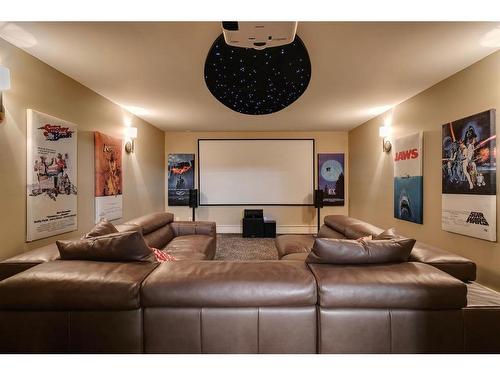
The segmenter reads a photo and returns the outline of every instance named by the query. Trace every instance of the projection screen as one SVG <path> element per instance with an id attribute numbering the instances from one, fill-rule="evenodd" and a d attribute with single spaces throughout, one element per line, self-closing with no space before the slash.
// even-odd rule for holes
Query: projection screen
<path id="1" fill-rule="evenodd" d="M 290 205 L 313 205 L 314 175 L 314 139 L 198 139 L 198 186 L 200 193 L 200 205 L 277 205 L 281 206 Z"/>

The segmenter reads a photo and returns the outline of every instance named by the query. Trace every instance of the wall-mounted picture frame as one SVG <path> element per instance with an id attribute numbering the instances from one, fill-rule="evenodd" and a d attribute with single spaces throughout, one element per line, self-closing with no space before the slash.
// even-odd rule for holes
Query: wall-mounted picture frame
<path id="1" fill-rule="evenodd" d="M 394 218 L 419 224 L 423 224 L 423 133 L 421 132 L 396 138 L 394 141 Z"/>
<path id="2" fill-rule="evenodd" d="M 345 157 L 344 153 L 318 153 L 318 189 L 323 191 L 323 206 L 345 206 Z"/>
<path id="3" fill-rule="evenodd" d="M 122 217 L 123 207 L 123 179 L 122 156 L 123 143 L 122 139 L 113 137 L 99 132 L 94 132 L 94 153 L 95 175 L 95 223 L 97 223 L 102 219 L 114 220 Z"/>
<path id="4" fill-rule="evenodd" d="M 194 188 L 195 174 L 194 176 L 195 164 L 195 154 L 168 154 L 168 206 L 189 206 L 189 190 Z"/>
<path id="5" fill-rule="evenodd" d="M 442 229 L 447 231 L 495 242 L 496 238 L 496 145 L 495 108 L 442 125 Z"/>
<path id="6" fill-rule="evenodd" d="M 77 125 L 72 123 L 28 108 L 27 113 L 27 232 L 26 238 L 28 242 L 72 231 L 77 230 Z"/>

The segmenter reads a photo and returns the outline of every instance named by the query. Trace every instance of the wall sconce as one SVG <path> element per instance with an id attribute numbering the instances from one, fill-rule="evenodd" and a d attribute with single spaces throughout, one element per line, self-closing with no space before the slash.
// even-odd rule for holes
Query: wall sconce
<path id="1" fill-rule="evenodd" d="M 4 121 L 5 115 L 4 106 L 3 108 L 2 92 L 10 89 L 10 73 L 9 69 L 3 66 L 0 66 L 0 123 Z"/>
<path id="2" fill-rule="evenodd" d="M 392 145 L 390 141 L 386 138 L 389 136 L 390 132 L 390 128 L 387 126 L 383 126 L 379 128 L 379 137 L 382 138 L 382 148 L 384 152 L 390 152 L 392 147 Z"/>
<path id="3" fill-rule="evenodd" d="M 125 130 L 125 135 L 127 140 L 128 140 L 125 145 L 125 149 L 127 153 L 133 153 L 134 151 L 134 141 L 137 137 L 137 128 L 135 127 L 126 127 Z"/>

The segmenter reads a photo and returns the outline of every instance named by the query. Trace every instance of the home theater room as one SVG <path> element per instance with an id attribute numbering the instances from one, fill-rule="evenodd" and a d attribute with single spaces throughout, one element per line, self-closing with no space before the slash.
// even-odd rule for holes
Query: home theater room
<path id="1" fill-rule="evenodd" d="M 399 373 L 491 371 L 500 364 L 500 260 L 496 160 L 496 125 L 500 99 L 500 16 L 493 5 L 446 6 L 424 1 L 407 7 L 392 1 L 317 6 L 291 1 L 288 9 L 258 0 L 250 9 L 233 2 L 188 2 L 171 7 L 146 0 L 139 4 L 126 0 L 120 8 L 93 1 L 62 6 L 60 2 L 23 1 L 5 6 L 0 15 L 0 206 L 4 209 L 0 219 L 0 368 L 42 373 L 122 371 L 133 372 L 163 369 L 217 373 L 275 371 L 295 373 L 329 368 L 333 371 Z"/>

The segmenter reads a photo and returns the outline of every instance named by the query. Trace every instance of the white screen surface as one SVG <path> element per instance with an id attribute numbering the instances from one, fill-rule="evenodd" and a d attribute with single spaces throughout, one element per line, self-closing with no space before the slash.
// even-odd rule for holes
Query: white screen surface
<path id="1" fill-rule="evenodd" d="M 313 203 L 314 170 L 314 141 L 309 139 L 286 140 L 282 139 L 266 140 L 231 140 L 199 140 L 199 179 L 200 205 L 294 205 L 304 205 Z"/>

